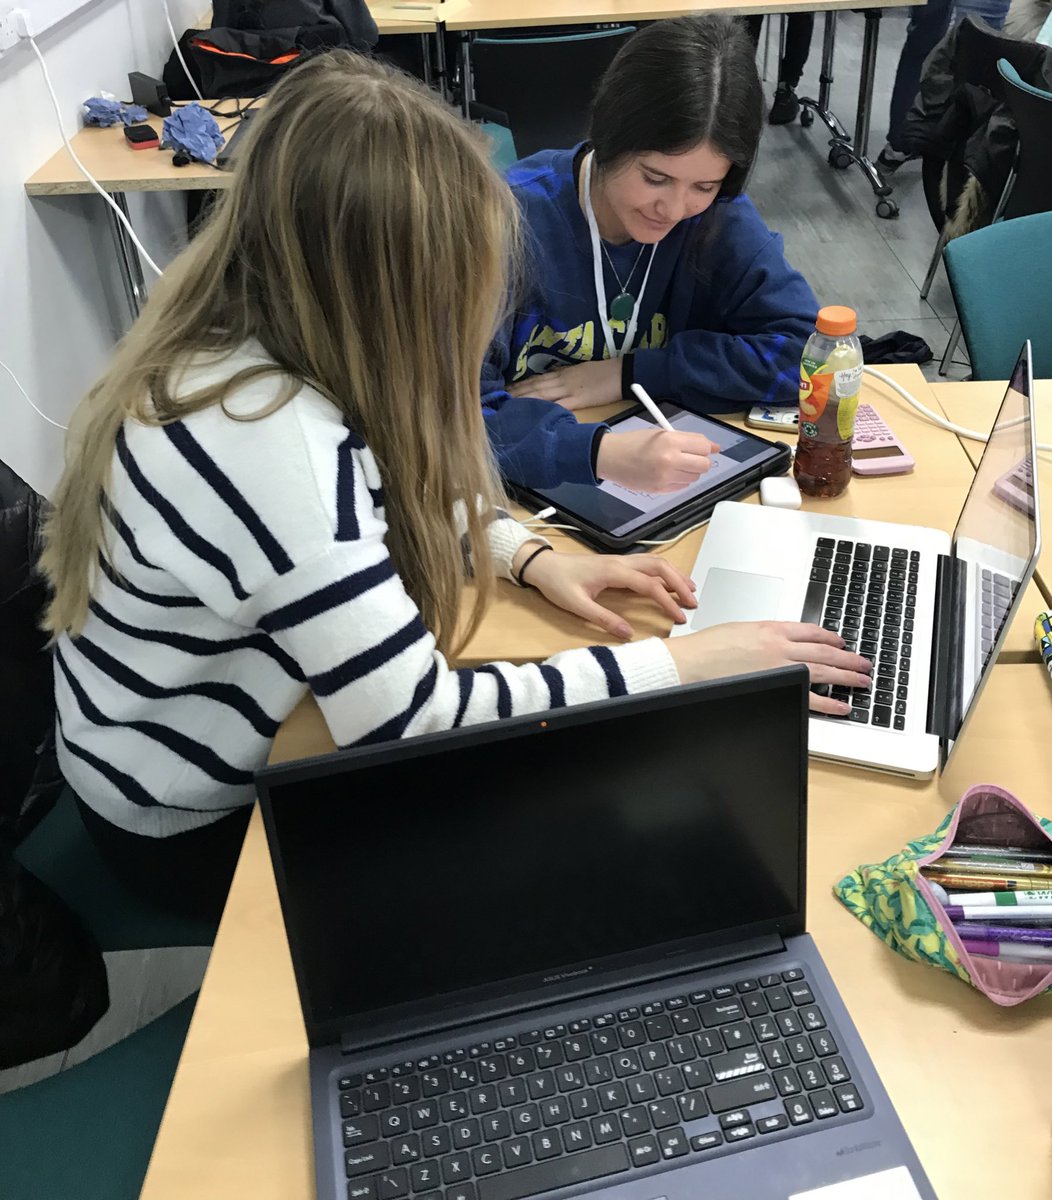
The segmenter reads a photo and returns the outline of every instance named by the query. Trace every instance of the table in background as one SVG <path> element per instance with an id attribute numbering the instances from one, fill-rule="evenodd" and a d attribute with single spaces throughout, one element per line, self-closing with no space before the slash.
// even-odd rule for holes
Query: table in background
<path id="1" fill-rule="evenodd" d="M 936 383 L 930 387 L 947 419 L 960 426 L 986 433 L 991 428 L 1004 396 L 1007 383 L 991 381 Z M 1035 577 L 1046 602 L 1052 606 L 1052 451 L 1038 451 L 1037 464 L 1043 546 Z M 1036 385 L 1036 441 L 1052 445 L 1052 380 L 1037 380 Z M 985 444 L 962 437 L 961 442 L 970 460 L 977 465 Z"/>
<path id="2" fill-rule="evenodd" d="M 893 190 L 867 156 L 880 19 L 884 8 L 908 6 L 912 0 L 877 0 L 863 8 L 865 23 L 854 134 L 849 133 L 829 108 L 832 86 L 837 11 L 859 7 L 856 0 L 698 0 L 694 3 L 671 0 L 447 0 L 438 8 L 445 30 L 463 33 L 462 65 L 465 106 L 471 95 L 471 74 L 467 35 L 472 32 L 560 25 L 622 23 L 657 20 L 701 13 L 716 13 L 734 16 L 811 12 L 824 12 L 825 22 L 818 100 L 802 96 L 802 123 L 810 125 L 816 113 L 831 132 L 829 164 L 842 169 L 853 163 L 860 168 L 878 199 L 876 210 L 879 217 L 895 217 L 899 207 L 888 197 Z"/>
<path id="3" fill-rule="evenodd" d="M 173 167 L 171 150 L 134 151 L 123 135 L 123 125 L 106 128 L 84 127 L 70 140 L 75 153 L 128 219 L 126 193 L 219 190 L 229 187 L 232 175 L 207 163 L 192 162 L 183 167 Z M 426 40 L 434 37 L 444 80 L 444 51 L 440 38 L 435 38 L 440 25 L 434 15 L 440 4 L 407 3 L 405 7 L 397 3 L 384 3 L 369 7 L 381 34 L 417 34 Z M 27 194 L 33 198 L 72 195 L 96 195 L 63 146 L 24 183 Z M 131 319 L 137 317 L 146 301 L 147 287 L 138 252 L 112 207 L 105 205 Z M 164 118 L 150 115 L 147 122 L 159 132 Z M 217 102 L 225 109 L 249 102 L 230 99 Z M 425 44 L 423 59 L 427 65 L 431 60 Z M 221 128 L 230 123 L 219 118 Z M 208 16 L 201 23 L 211 25 Z"/>

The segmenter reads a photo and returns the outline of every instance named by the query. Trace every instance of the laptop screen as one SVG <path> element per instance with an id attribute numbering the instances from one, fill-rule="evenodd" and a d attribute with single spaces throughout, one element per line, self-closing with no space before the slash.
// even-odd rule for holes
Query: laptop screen
<path id="1" fill-rule="evenodd" d="M 449 1004 L 510 997 L 578 978 L 586 988 L 599 972 L 764 933 L 803 930 L 806 768 L 806 673 L 797 669 L 614 701 L 337 755 L 313 765 L 272 769 L 260 774 L 260 795 L 309 1035 L 335 1023 L 341 1031 L 429 1014 Z"/>
<path id="2" fill-rule="evenodd" d="M 1032 428 L 1030 355 L 1027 343 L 1018 360 L 954 532 L 953 552 L 958 565 L 958 614 L 963 628 L 959 650 L 960 702 L 956 720 L 950 722 L 950 739 L 956 738 L 996 656 L 998 646 L 1011 614 L 1011 607 L 1035 559 L 1039 542 L 1038 518 L 1034 480 L 1034 432 Z"/>

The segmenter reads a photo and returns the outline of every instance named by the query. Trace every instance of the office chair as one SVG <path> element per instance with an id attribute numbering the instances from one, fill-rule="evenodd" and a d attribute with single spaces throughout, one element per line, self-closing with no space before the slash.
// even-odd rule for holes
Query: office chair
<path id="1" fill-rule="evenodd" d="M 954 66 L 954 91 L 951 107 L 943 119 L 946 123 L 952 114 L 956 135 L 948 154 L 925 154 L 922 163 L 922 178 L 926 202 L 939 235 L 920 293 L 922 300 L 927 298 L 945 247 L 950 238 L 950 220 L 970 176 L 965 160 L 969 140 L 988 118 L 988 100 L 1004 102 L 1006 87 L 997 65 L 1002 58 L 1027 75 L 1032 75 L 1047 54 L 1046 47 L 1005 37 L 972 17 L 966 17 L 958 28 Z M 1000 219 L 1007 196 L 1003 189 L 989 222 Z"/>
<path id="2" fill-rule="evenodd" d="M 1015 123 L 1019 139 L 1013 175 L 1008 185 L 1003 217 L 1007 219 L 1049 211 L 1052 207 L 1052 93 L 1024 81 L 1012 63 L 1003 58 L 998 61 L 998 70 L 1005 83 L 1005 100 Z"/>
<path id="3" fill-rule="evenodd" d="M 626 27 L 565 35 L 521 37 L 479 37 L 465 43 L 463 81 L 469 97 L 473 93 L 474 103 L 469 106 L 470 115 L 507 125 L 511 132 L 516 158 L 525 157 L 542 149 L 570 147 L 586 137 L 591 101 L 600 77 L 635 27 Z"/>
<path id="4" fill-rule="evenodd" d="M 126 1039 L 79 1065 L 27 1087 L 0 1096 L 0 1190 L 5 1200 L 40 1200 L 72 1196 L 80 1200 L 136 1200 L 140 1191 L 196 1001 L 196 993 Z"/>
<path id="5" fill-rule="evenodd" d="M 1035 377 L 1052 377 L 1052 306 L 1048 302 L 1048 281 L 1052 276 L 1052 211 L 999 222 L 952 240 L 944 250 L 947 273 L 973 369 L 973 378 L 1001 380 L 1009 377 L 1023 339 L 1032 339 Z"/>

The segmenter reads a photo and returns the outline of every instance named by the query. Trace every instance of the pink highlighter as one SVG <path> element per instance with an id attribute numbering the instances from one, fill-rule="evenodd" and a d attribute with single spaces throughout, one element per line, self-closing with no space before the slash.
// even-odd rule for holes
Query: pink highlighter
<path id="1" fill-rule="evenodd" d="M 916 462 L 870 404 L 859 404 L 856 416 L 852 448 L 852 471 L 859 475 L 886 475 L 912 472 Z"/>

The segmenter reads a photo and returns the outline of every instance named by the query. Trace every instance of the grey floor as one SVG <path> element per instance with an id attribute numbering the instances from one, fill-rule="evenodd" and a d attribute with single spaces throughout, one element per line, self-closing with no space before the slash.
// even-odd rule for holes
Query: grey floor
<path id="1" fill-rule="evenodd" d="M 955 309 L 942 266 L 926 301 L 919 294 L 937 236 L 923 197 L 919 162 L 905 164 L 891 179 L 901 215 L 891 220 L 877 218 L 870 185 L 856 167 L 840 172 L 827 166 L 828 131 L 818 120 L 807 130 L 799 124 L 766 128 L 749 192 L 768 225 L 783 235 L 788 260 L 807 277 L 822 304 L 845 304 L 857 310 L 861 331 L 874 337 L 900 328 L 925 338 L 936 358 L 923 369 L 928 378 L 937 379 L 937 367 L 955 320 Z M 854 128 L 864 17 L 845 11 L 838 16 L 832 109 L 850 131 Z M 907 10 L 887 10 L 881 22 L 869 157 L 875 158 L 884 142 L 892 83 L 906 29 Z M 817 96 L 823 21 L 819 13 L 800 94 Z M 772 20 L 770 61 L 765 89 L 772 96 L 776 77 L 778 18 Z M 971 373 L 962 341 L 945 379 L 964 379 Z M 760 59 L 762 65 L 764 40 L 761 36 Z"/>

